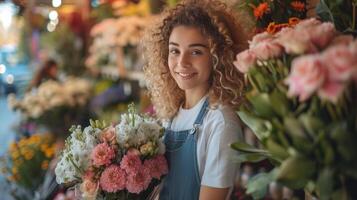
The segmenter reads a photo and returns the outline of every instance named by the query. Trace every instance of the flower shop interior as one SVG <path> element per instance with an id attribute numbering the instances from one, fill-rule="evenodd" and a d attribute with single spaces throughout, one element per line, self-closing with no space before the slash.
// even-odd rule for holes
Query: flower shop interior
<path id="1" fill-rule="evenodd" d="M 142 40 L 153 22 L 157 21 L 164 10 L 176 7 L 182 0 L 0 0 L 0 187 L 1 199 L 8 200 L 141 199 L 149 199 L 167 168 L 163 167 L 164 157 L 156 156 L 160 150 L 159 137 L 163 137 L 162 131 L 153 119 L 145 116 L 155 116 L 155 108 L 151 100 L 144 69 L 147 63 L 143 55 Z M 243 29 L 248 33 L 247 47 L 234 56 L 234 68 L 244 77 L 243 102 L 235 112 L 240 120 L 242 131 L 242 140 L 231 141 L 230 148 L 238 154 L 230 159 L 239 167 L 232 192 L 227 199 L 236 200 L 262 199 L 269 200 L 292 199 L 326 200 L 330 199 L 343 200 L 357 199 L 357 57 L 357 0 L 222 0 L 232 12 L 244 19 Z M 92 159 L 94 168 L 107 165 L 109 159 L 117 159 L 117 149 L 112 147 L 112 135 L 116 130 L 127 131 L 127 123 L 146 123 L 133 132 L 140 135 L 140 131 L 150 130 L 150 137 L 146 135 L 117 145 L 129 149 L 126 145 L 150 138 L 149 142 L 141 143 L 138 152 L 128 150 L 121 159 L 121 168 L 107 167 L 100 178 L 100 188 L 107 192 L 103 197 L 94 186 L 96 196 L 85 196 L 85 192 L 92 193 L 92 182 L 76 177 L 97 177 L 78 169 L 85 165 L 75 157 L 106 154 L 107 159 Z M 127 167 L 133 162 L 140 161 L 134 159 L 136 154 L 144 155 L 143 164 L 157 170 L 144 188 L 126 183 L 116 182 L 115 188 L 110 181 L 111 172 L 120 178 L 120 172 L 126 173 L 136 167 Z M 93 139 L 87 135 L 96 134 L 96 129 L 104 133 Z M 101 145 L 91 147 L 93 140 L 105 141 Z M 115 189 L 126 187 L 125 192 L 114 195 Z M 125 139 L 131 136 L 121 134 Z"/>

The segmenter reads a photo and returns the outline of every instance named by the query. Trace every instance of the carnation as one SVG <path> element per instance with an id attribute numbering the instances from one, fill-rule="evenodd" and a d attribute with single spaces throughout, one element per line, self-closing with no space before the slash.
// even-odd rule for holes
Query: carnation
<path id="1" fill-rule="evenodd" d="M 127 190 L 131 193 L 136 193 L 138 194 L 146 189 L 149 185 L 152 179 L 150 175 L 149 169 L 142 165 L 139 170 L 138 169 L 136 173 L 132 173 L 128 175 L 127 180 Z"/>
<path id="2" fill-rule="evenodd" d="M 138 172 L 142 166 L 142 163 L 139 156 L 134 154 L 125 154 L 120 163 L 121 168 L 125 170 L 127 172 L 125 173 L 132 174 Z"/>
<path id="3" fill-rule="evenodd" d="M 106 143 L 101 143 L 94 148 L 91 154 L 91 158 L 93 162 L 94 165 L 98 167 L 103 165 L 107 165 L 111 163 L 111 161 L 115 156 L 115 152 L 113 148 L 111 147 Z"/>
<path id="4" fill-rule="evenodd" d="M 116 192 L 125 188 L 126 182 L 126 174 L 124 170 L 119 167 L 121 166 L 115 165 L 111 165 L 105 169 L 101 175 L 100 180 L 100 185 L 103 190 L 107 192 Z"/>
<path id="5" fill-rule="evenodd" d="M 153 158 L 148 160 L 145 160 L 144 165 L 149 171 L 150 174 L 153 178 L 160 179 L 161 176 L 168 173 L 168 167 L 166 159 L 163 155 L 158 155 Z"/>

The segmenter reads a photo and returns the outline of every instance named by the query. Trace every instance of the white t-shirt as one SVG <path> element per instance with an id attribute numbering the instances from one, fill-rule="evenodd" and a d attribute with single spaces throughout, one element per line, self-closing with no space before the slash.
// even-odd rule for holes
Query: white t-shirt
<path id="1" fill-rule="evenodd" d="M 232 159 L 238 152 L 230 148 L 230 144 L 242 138 L 242 132 L 237 115 L 234 110 L 228 106 L 220 106 L 216 109 L 209 109 L 201 125 L 196 133 L 197 134 L 197 156 L 199 173 L 201 178 L 201 185 L 218 188 L 225 188 L 229 187 L 232 188 L 235 180 L 237 171 L 239 168 L 239 164 L 232 161 Z M 192 109 L 184 109 L 181 107 L 172 122 L 171 128 L 173 131 L 188 130 L 193 128 L 193 125 L 204 102 L 207 97 L 205 95 Z"/>

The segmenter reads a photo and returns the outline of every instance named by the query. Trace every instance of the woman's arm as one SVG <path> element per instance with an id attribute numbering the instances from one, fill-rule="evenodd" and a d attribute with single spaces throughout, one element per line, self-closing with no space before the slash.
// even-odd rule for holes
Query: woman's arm
<path id="1" fill-rule="evenodd" d="M 200 191 L 200 195 L 199 200 L 225 200 L 228 193 L 229 192 L 229 188 L 216 188 L 202 185 Z"/>

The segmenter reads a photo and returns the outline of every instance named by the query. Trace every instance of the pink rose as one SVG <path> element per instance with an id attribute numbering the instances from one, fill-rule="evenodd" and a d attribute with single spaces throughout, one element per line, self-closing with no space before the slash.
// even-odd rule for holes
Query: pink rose
<path id="1" fill-rule="evenodd" d="M 103 190 L 107 192 L 116 192 L 120 190 L 123 190 L 126 186 L 127 175 L 126 174 L 124 170 L 119 167 L 121 166 L 115 165 L 111 165 L 105 169 L 101 175 L 100 180 L 100 185 Z"/>
<path id="2" fill-rule="evenodd" d="M 93 150 L 91 154 L 91 158 L 93 162 L 94 165 L 98 167 L 103 165 L 107 165 L 111 163 L 111 161 L 115 156 L 115 152 L 113 148 L 111 147 L 106 143 L 100 143 L 102 144 L 98 144 Z"/>
<path id="3" fill-rule="evenodd" d="M 115 127 L 111 126 L 107 128 L 103 130 L 103 131 L 100 135 L 100 139 L 102 142 L 106 142 L 111 143 L 114 141 L 115 141 L 116 137 L 115 131 Z"/>
<path id="4" fill-rule="evenodd" d="M 268 41 L 273 39 L 273 36 L 267 32 L 264 32 L 260 33 L 254 36 L 251 41 L 247 42 L 249 43 L 249 48 L 252 48 L 261 42 L 268 40 Z"/>
<path id="5" fill-rule="evenodd" d="M 329 46 L 344 45 L 346 46 L 350 44 L 353 40 L 353 36 L 351 35 L 340 35 L 334 38 L 333 39 L 329 45 Z"/>
<path id="6" fill-rule="evenodd" d="M 158 155 L 153 158 L 148 160 L 145 160 L 144 165 L 149 170 L 151 177 L 158 179 L 160 179 L 161 176 L 168 173 L 168 165 L 166 159 L 163 155 Z"/>
<path id="7" fill-rule="evenodd" d="M 328 69 L 329 79 L 332 81 L 346 81 L 350 80 L 354 73 L 356 73 L 357 67 L 357 57 L 353 55 L 352 51 L 347 47 L 349 46 L 343 46 L 339 45 L 341 46 L 332 47 L 323 53 L 323 60 Z"/>
<path id="8" fill-rule="evenodd" d="M 308 33 L 306 30 L 294 29 L 287 31 L 283 34 L 279 34 L 278 38 L 276 40 L 285 50 L 286 53 L 293 54 L 313 53 L 317 52 L 317 49 L 312 42 Z"/>
<path id="9" fill-rule="evenodd" d="M 137 155 L 131 154 L 128 154 L 124 155 L 120 163 L 121 168 L 124 169 L 127 174 L 131 174 L 136 173 L 139 171 L 142 166 L 142 163 L 139 156 Z"/>
<path id="10" fill-rule="evenodd" d="M 306 19 L 299 22 L 295 27 L 299 29 L 305 29 L 310 27 L 314 27 L 321 24 L 321 21 L 320 21 L 315 18 L 308 18 L 310 19 Z"/>
<path id="11" fill-rule="evenodd" d="M 84 179 L 81 185 L 80 186 L 80 190 L 82 193 L 82 197 L 84 197 L 86 199 L 95 199 L 98 189 L 98 183 L 94 182 L 93 181 L 88 179 Z"/>
<path id="12" fill-rule="evenodd" d="M 261 42 L 252 48 L 251 50 L 253 53 L 253 54 L 257 56 L 259 60 L 267 60 L 272 58 L 276 58 L 281 56 L 283 52 L 283 47 L 277 42 L 273 40 L 266 40 Z"/>
<path id="13" fill-rule="evenodd" d="M 318 92 L 318 96 L 322 99 L 325 99 L 334 103 L 338 103 L 337 102 L 342 93 L 344 89 L 344 84 L 339 82 L 332 81 L 328 80 L 330 81 L 326 81 L 326 83 L 320 88 Z"/>
<path id="14" fill-rule="evenodd" d="M 143 191 L 146 190 L 150 183 L 152 178 L 148 169 L 144 166 L 142 166 L 136 173 L 132 173 L 128 175 L 127 184 L 126 188 L 130 193 L 134 193 L 138 194 Z"/>
<path id="15" fill-rule="evenodd" d="M 310 36 L 311 40 L 317 47 L 321 49 L 326 47 L 336 35 L 336 30 L 333 24 L 329 22 L 325 22 L 315 27 L 306 29 L 306 30 Z"/>
<path id="16" fill-rule="evenodd" d="M 299 101 L 304 101 L 309 98 L 312 94 L 320 88 L 324 82 L 326 78 L 327 74 L 325 66 L 323 66 L 319 56 L 309 55 L 308 56 L 304 56 L 296 58 L 292 62 L 291 72 L 285 82 L 289 87 L 288 96 L 299 96 Z"/>
<path id="17" fill-rule="evenodd" d="M 256 56 L 253 52 L 248 49 L 238 54 L 237 54 L 236 58 L 237 60 L 233 63 L 238 70 L 243 73 L 247 73 L 251 67 L 253 67 L 257 60 Z"/>

